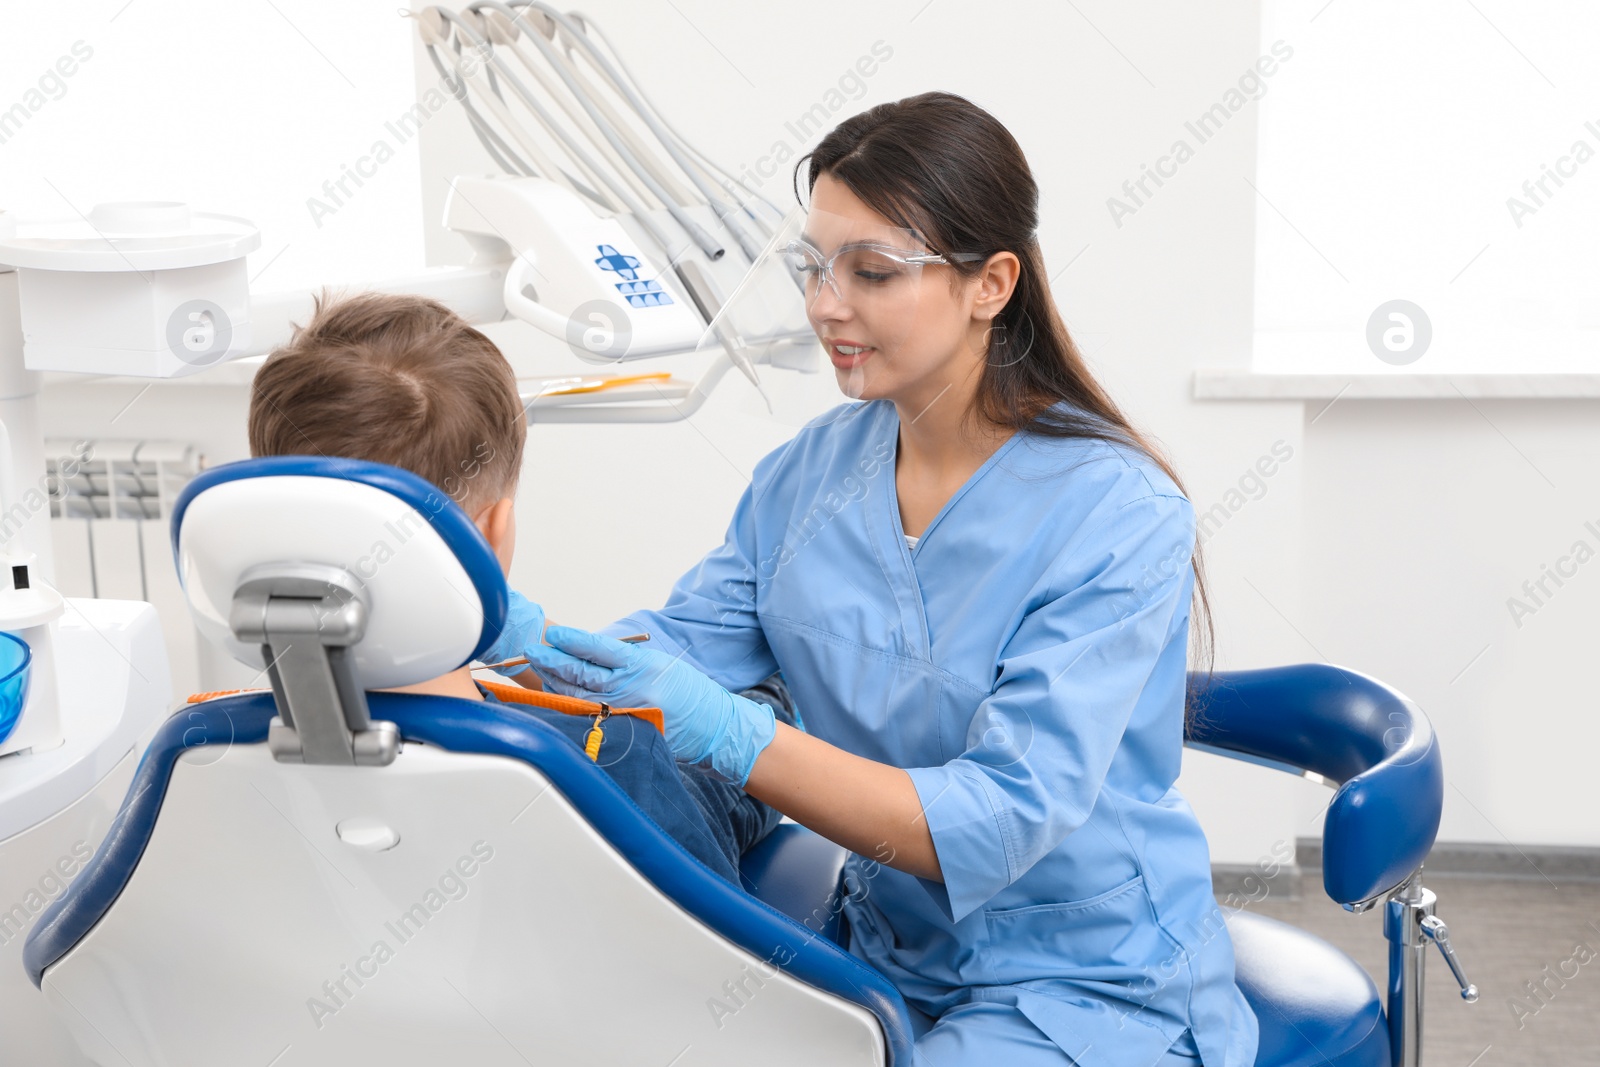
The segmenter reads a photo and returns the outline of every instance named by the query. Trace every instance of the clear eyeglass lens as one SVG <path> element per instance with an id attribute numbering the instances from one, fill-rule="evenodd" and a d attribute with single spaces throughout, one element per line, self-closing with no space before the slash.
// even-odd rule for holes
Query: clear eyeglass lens
<path id="1" fill-rule="evenodd" d="M 864 300 L 887 295 L 900 288 L 920 270 L 920 265 L 909 263 L 889 250 L 867 246 L 852 246 L 839 250 L 829 262 L 813 248 L 797 242 L 785 249 L 785 257 L 791 268 L 799 273 L 805 281 L 807 297 L 815 298 L 823 280 L 827 280 L 838 297 L 845 300 Z"/>
<path id="2" fill-rule="evenodd" d="M 834 275 L 841 285 L 861 290 L 885 287 L 904 280 L 917 268 L 886 252 L 870 248 L 857 248 L 843 251 L 834 261 Z"/>
<path id="3" fill-rule="evenodd" d="M 814 296 L 826 269 L 825 261 L 813 248 L 794 241 L 784 249 L 783 257 L 790 270 L 796 272 L 803 278 L 808 296 Z"/>

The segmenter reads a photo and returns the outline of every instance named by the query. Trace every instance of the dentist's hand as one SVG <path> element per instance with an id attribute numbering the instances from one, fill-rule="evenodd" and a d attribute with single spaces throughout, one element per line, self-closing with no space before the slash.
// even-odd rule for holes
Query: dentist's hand
<path id="1" fill-rule="evenodd" d="M 540 605 L 529 600 L 513 589 L 510 593 L 506 621 L 498 638 L 480 655 L 480 661 L 487 664 L 496 663 L 526 655 L 530 647 L 540 646 L 546 622 L 544 611 Z M 513 673 L 522 673 L 519 667 Z"/>
<path id="2" fill-rule="evenodd" d="M 744 786 L 759 755 L 774 738 L 776 723 L 772 708 L 729 692 L 687 663 L 664 653 L 570 627 L 552 625 L 544 634 L 547 645 L 533 644 L 523 651 L 549 690 L 621 706 L 653 706 L 662 709 L 667 743 L 678 761 L 701 765 L 723 779 Z"/>

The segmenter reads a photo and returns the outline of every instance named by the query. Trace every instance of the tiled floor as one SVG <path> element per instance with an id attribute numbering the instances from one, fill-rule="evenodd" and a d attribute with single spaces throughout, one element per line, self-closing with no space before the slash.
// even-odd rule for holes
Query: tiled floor
<path id="1" fill-rule="evenodd" d="M 1481 994 L 1477 1004 L 1465 1004 L 1440 954 L 1432 950 L 1427 963 L 1427 995 L 1424 1032 L 1424 1064 L 1435 1067 L 1600 1067 L 1600 881 L 1553 883 L 1537 876 L 1524 880 L 1431 875 L 1424 882 L 1438 894 L 1437 914 L 1447 923 L 1460 960 Z M 1381 907 L 1359 916 L 1345 912 L 1322 893 L 1320 871 L 1306 871 L 1297 900 L 1269 895 L 1250 910 L 1305 928 L 1344 950 L 1366 968 L 1382 991 L 1386 986 L 1387 944 L 1383 937 Z M 1541 999 L 1534 999 L 1525 983 L 1542 985 Z"/>

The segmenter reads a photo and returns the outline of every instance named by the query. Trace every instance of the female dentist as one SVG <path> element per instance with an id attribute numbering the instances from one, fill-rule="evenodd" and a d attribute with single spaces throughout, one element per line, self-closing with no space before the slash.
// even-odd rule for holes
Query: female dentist
<path id="1" fill-rule="evenodd" d="M 548 688 L 609 702 L 662 707 L 671 749 L 854 852 L 847 870 L 850 950 L 893 980 L 913 1011 L 920 1064 L 1249 1067 L 1255 1059 L 1258 1023 L 1235 984 L 1233 950 L 1211 887 L 1207 844 L 1189 805 L 1172 786 L 1181 766 L 1191 592 L 1205 609 L 1203 569 L 1194 564 L 1195 514 L 1175 475 L 1092 378 L 1052 303 L 1037 237 L 1037 187 L 1017 142 L 992 116 L 957 95 L 929 93 L 876 107 L 839 125 L 810 154 L 806 230 L 783 250 L 805 277 L 808 314 L 851 401 L 815 420 L 758 464 L 722 545 L 679 581 L 665 607 L 620 619 L 609 633 L 650 632 L 648 647 L 556 625 L 522 649 Z M 776 723 L 769 707 L 732 695 L 781 669 L 804 719 L 805 732 Z M 516 597 L 518 631 L 538 635 L 543 611 Z"/>

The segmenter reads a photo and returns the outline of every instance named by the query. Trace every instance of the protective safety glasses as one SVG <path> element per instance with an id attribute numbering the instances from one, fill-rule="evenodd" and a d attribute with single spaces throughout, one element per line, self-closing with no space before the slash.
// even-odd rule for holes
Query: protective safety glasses
<path id="1" fill-rule="evenodd" d="M 916 289 L 923 268 L 930 265 L 980 261 L 986 257 L 975 253 L 942 254 L 916 248 L 914 235 L 907 231 L 899 231 L 899 245 L 875 240 L 846 243 L 826 255 L 806 236 L 786 241 L 779 251 L 787 267 L 802 280 L 808 311 L 813 308 L 825 286 L 837 301 L 859 308 L 916 298 Z"/>
<path id="2" fill-rule="evenodd" d="M 808 211 L 791 213 L 775 231 L 746 279 L 725 302 L 707 337 L 723 322 L 740 324 L 772 318 L 771 288 L 759 280 L 777 274 L 791 285 L 784 300 L 792 300 L 798 288 L 811 327 L 822 342 L 847 394 L 858 398 L 870 392 L 882 368 L 899 357 L 927 325 L 930 302 L 944 298 L 946 288 L 923 276 L 926 270 L 949 274 L 949 264 L 984 261 L 985 255 L 968 252 L 946 252 L 931 247 L 918 232 L 877 221 L 823 211 L 813 207 Z"/>

